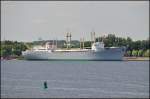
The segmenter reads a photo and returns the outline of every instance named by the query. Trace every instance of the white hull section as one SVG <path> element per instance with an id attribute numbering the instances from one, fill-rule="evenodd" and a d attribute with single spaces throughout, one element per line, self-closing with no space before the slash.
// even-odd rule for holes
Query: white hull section
<path id="1" fill-rule="evenodd" d="M 55 52 L 47 51 L 27 51 L 23 52 L 23 55 L 25 59 L 32 60 L 122 60 L 124 53 L 124 49 L 122 48 L 107 48 L 109 49 L 104 48 L 104 49 L 97 51 L 92 50 L 80 51 L 53 51 Z"/>

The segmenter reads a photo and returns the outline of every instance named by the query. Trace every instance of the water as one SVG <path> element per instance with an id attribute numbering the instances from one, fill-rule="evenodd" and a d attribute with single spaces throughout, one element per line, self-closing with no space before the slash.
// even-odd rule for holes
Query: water
<path id="1" fill-rule="evenodd" d="M 10 60 L 8 61 L 1 61 L 1 97 L 4 98 L 60 98 L 66 98 L 70 97 L 83 98 L 83 97 L 90 98 L 110 98 L 114 97 L 143 98 L 149 98 L 149 61 L 36 61 L 14 60 Z M 47 89 L 44 88 L 44 81 L 47 81 Z"/>

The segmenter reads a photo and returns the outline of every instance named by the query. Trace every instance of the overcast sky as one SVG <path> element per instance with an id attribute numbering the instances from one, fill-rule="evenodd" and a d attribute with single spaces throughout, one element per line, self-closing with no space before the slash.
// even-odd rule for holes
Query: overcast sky
<path id="1" fill-rule="evenodd" d="M 135 40 L 140 40 L 147 39 L 149 35 L 149 2 L 147 1 L 91 1 L 1 1 L 1 39 L 23 41 L 32 41 L 36 40 L 40 37 L 43 39 L 65 39 L 65 32 L 71 32 L 73 37 L 71 38 L 79 40 L 81 37 L 85 37 L 86 40 L 90 40 L 90 32 L 95 30 L 96 36 L 100 36 L 105 35 L 112 33 L 117 36 L 126 37 L 128 36 Z"/>

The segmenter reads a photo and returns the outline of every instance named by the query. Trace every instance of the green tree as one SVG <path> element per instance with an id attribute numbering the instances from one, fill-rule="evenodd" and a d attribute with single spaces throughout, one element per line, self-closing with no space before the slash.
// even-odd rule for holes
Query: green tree
<path id="1" fill-rule="evenodd" d="M 138 51 L 137 50 L 133 50 L 132 52 L 132 56 L 137 56 L 138 55 Z"/>
<path id="2" fill-rule="evenodd" d="M 145 51 L 143 55 L 145 57 L 150 57 L 150 50 L 149 49 Z"/>
<path id="3" fill-rule="evenodd" d="M 91 41 L 87 41 L 85 42 L 84 43 L 84 47 L 91 47 Z"/>
<path id="4" fill-rule="evenodd" d="M 14 51 L 13 49 L 13 54 L 19 56 L 23 53 L 22 52 L 20 49 L 15 49 Z"/>
<path id="5" fill-rule="evenodd" d="M 138 56 L 141 57 L 143 54 L 143 50 L 139 50 L 138 52 Z"/>
<path id="6" fill-rule="evenodd" d="M 6 57 L 11 55 L 12 53 L 12 47 L 8 45 L 3 45 L 5 46 L 2 46 L 1 52 L 1 56 Z"/>
<path id="7" fill-rule="evenodd" d="M 16 55 L 20 56 L 23 50 L 24 51 L 28 48 L 22 43 L 16 43 L 14 47 L 13 48 L 13 54 Z"/>

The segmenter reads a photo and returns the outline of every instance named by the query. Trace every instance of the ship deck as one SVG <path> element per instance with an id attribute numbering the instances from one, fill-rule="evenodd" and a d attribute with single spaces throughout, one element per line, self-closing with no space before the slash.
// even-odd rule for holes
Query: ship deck
<path id="1" fill-rule="evenodd" d="M 57 49 L 59 50 L 55 50 L 53 51 L 60 52 L 80 52 L 91 51 L 88 49 L 69 49 L 71 50 L 67 49 L 69 50 L 65 49 Z"/>

